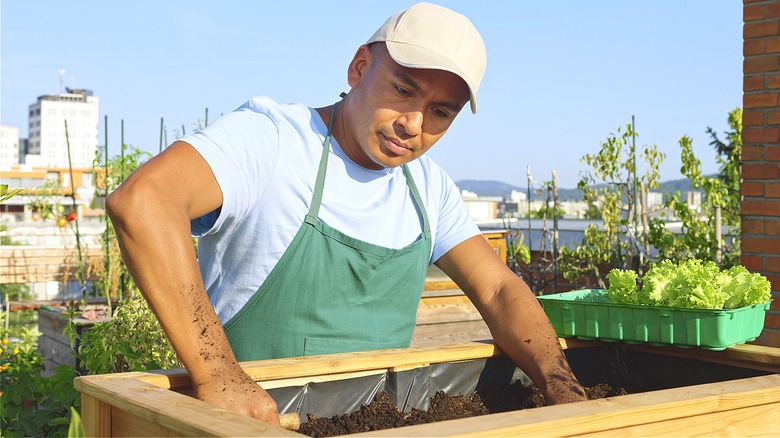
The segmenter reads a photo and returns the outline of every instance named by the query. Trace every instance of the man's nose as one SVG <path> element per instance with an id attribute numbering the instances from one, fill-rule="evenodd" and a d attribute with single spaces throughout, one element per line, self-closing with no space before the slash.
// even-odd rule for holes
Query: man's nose
<path id="1" fill-rule="evenodd" d="M 422 131 L 423 117 L 423 113 L 418 110 L 411 110 L 405 112 L 399 117 L 398 122 L 403 128 L 406 133 L 411 136 L 419 135 Z"/>

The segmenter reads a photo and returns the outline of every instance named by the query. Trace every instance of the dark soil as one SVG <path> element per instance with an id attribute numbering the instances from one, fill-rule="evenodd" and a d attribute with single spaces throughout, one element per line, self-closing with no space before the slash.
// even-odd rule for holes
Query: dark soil
<path id="1" fill-rule="evenodd" d="M 325 437 L 429 423 L 509 411 L 539 407 L 544 405 L 544 397 L 534 386 L 524 385 L 519 381 L 511 385 L 489 385 L 470 395 L 448 395 L 440 391 L 430 398 L 430 406 L 427 410 L 413 409 L 408 413 L 400 412 L 397 406 L 390 401 L 389 395 L 385 392 L 378 392 L 371 403 L 362 406 L 358 411 L 329 418 L 319 418 L 307 413 L 308 422 L 301 424 L 299 432 L 312 437 Z M 585 388 L 589 399 L 595 399 L 629 394 L 625 389 L 604 384 Z"/>

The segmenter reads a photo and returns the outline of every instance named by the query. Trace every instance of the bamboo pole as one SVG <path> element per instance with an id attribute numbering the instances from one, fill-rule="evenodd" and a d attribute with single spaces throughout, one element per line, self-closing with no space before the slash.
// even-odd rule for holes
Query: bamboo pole
<path id="1" fill-rule="evenodd" d="M 76 202 L 75 185 L 73 174 L 70 143 L 69 138 L 67 119 L 64 122 L 68 160 L 69 174 L 71 189 L 71 195 L 72 207 L 77 216 L 74 221 L 75 227 L 76 247 L 77 251 L 78 265 L 77 278 L 83 303 L 86 308 L 86 290 L 84 270 L 85 270 L 82 253 L 80 238 L 78 214 L 78 210 Z"/>
<path id="2" fill-rule="evenodd" d="M 558 239 L 559 235 L 558 222 L 558 214 L 560 203 L 559 204 L 558 187 L 558 181 L 557 172 L 553 169 L 552 174 L 553 204 L 553 240 L 552 244 L 553 256 L 552 258 L 553 262 L 553 291 L 557 293 L 558 291 L 557 287 L 558 285 L 557 279 L 558 275 Z"/>
<path id="3" fill-rule="evenodd" d="M 160 131 L 159 148 L 158 153 L 162 151 L 163 147 L 163 137 L 164 123 L 164 119 L 165 118 L 161 117 L 160 122 Z"/>
<path id="4" fill-rule="evenodd" d="M 642 242 L 644 246 L 644 253 L 640 253 L 640 267 L 644 265 L 644 254 L 650 255 L 650 245 L 647 236 L 649 230 L 647 206 L 647 187 L 644 182 L 640 182 L 640 202 L 641 210 L 642 232 Z"/>
<path id="5" fill-rule="evenodd" d="M 121 129 L 120 138 L 121 143 L 120 152 L 120 177 L 119 182 L 120 184 L 124 181 L 125 177 L 125 165 L 124 154 L 125 150 L 124 129 L 124 121 L 122 118 L 120 122 Z M 119 276 L 119 281 L 120 285 L 119 290 L 121 294 L 122 299 L 126 298 L 125 296 L 126 292 L 125 283 L 125 273 L 121 270 Z"/>
<path id="6" fill-rule="evenodd" d="M 530 254 L 533 250 L 532 241 L 532 236 L 531 213 L 531 185 L 532 183 L 531 168 L 529 164 L 527 167 L 527 211 L 528 233 L 528 238 L 529 242 L 528 245 Z M 529 266 L 530 268 L 530 261 Z"/>
<path id="7" fill-rule="evenodd" d="M 120 152 L 120 182 L 124 180 L 125 176 L 124 172 L 125 168 L 124 155 L 125 150 L 124 131 L 124 121 L 123 118 L 120 122 L 121 131 L 120 136 L 121 143 Z"/>
<path id="8" fill-rule="evenodd" d="M 110 235 L 109 231 L 111 226 L 110 221 L 106 213 L 106 230 L 103 237 L 104 255 L 104 265 L 103 290 L 106 300 L 107 307 L 109 315 L 113 315 L 110 293 L 110 270 L 111 266 L 110 243 Z M 106 114 L 104 117 L 104 134 L 105 138 L 104 153 L 104 185 L 105 189 L 104 198 L 104 202 L 106 202 L 109 192 L 109 155 L 108 146 L 109 142 L 108 138 L 108 118 Z"/>

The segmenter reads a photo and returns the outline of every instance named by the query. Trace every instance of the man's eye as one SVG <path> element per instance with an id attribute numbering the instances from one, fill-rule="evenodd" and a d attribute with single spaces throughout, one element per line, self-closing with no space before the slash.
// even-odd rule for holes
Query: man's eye
<path id="1" fill-rule="evenodd" d="M 407 96 L 411 93 L 406 89 L 404 88 L 399 86 L 395 86 L 396 91 L 399 95 L 403 96 Z"/>
<path id="2" fill-rule="evenodd" d="M 445 118 L 449 117 L 449 113 L 443 110 L 438 108 L 434 108 L 433 111 L 436 116 L 440 117 Z"/>

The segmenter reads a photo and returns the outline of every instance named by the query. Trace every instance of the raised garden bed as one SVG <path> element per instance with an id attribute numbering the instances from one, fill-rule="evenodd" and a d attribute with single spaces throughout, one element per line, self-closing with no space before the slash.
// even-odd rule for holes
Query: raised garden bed
<path id="1" fill-rule="evenodd" d="M 720 351 L 568 340 L 563 341 L 575 372 L 585 385 L 590 384 L 583 376 L 596 380 L 605 378 L 622 379 L 647 392 L 585 402 L 523 410 L 366 433 L 379 436 L 534 435 L 580 436 L 587 433 L 606 432 L 616 435 L 655 435 L 673 432 L 677 435 L 720 434 L 724 430 L 742 437 L 780 430 L 780 375 L 780 353 L 778 349 L 749 345 L 740 345 Z M 455 376 L 467 376 L 466 368 L 475 368 L 479 380 L 524 378 L 521 372 L 505 366 L 506 361 L 492 344 L 470 342 L 420 348 L 388 350 L 247 362 L 243 364 L 248 373 L 272 393 L 283 412 L 296 412 L 305 419 L 307 413 L 328 417 L 328 409 L 342 410 L 345 404 L 358 406 L 370 400 L 380 387 L 355 383 L 361 380 L 382 380 L 406 401 L 405 409 L 411 409 L 417 399 L 442 389 L 453 394 L 478 385 L 473 379 L 451 380 Z M 130 373 L 81 377 L 76 379 L 76 388 L 82 392 L 82 420 L 89 436 L 302 436 L 210 405 L 191 397 L 190 381 L 183 369 L 152 373 Z M 445 388 L 438 388 L 442 375 L 449 381 Z M 350 389 L 351 395 L 332 390 L 339 387 Z M 305 399 L 289 395 L 306 393 Z"/>

